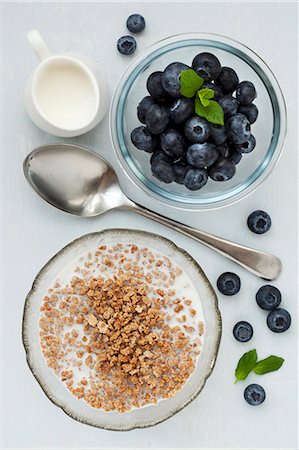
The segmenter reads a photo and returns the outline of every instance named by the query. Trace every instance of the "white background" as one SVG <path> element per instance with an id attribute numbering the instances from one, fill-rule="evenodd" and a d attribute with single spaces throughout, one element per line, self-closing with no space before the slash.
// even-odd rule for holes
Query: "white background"
<path id="1" fill-rule="evenodd" d="M 296 109 L 298 98 L 296 82 L 297 8 L 295 3 L 211 3 L 141 3 L 137 4 L 73 3 L 9 3 L 3 5 L 3 68 L 4 78 L 3 137 L 1 146 L 3 191 L 3 316 L 3 383 L 2 448 L 44 449 L 111 448 L 276 448 L 297 449 L 297 326 L 296 313 L 298 306 L 297 277 L 297 125 Z M 138 38 L 138 53 L 157 40 L 172 34 L 189 31 L 203 31 L 220 33 L 241 41 L 259 54 L 272 69 L 281 85 L 287 102 L 288 118 L 288 133 L 283 155 L 273 173 L 255 193 L 236 205 L 211 212 L 184 212 L 163 206 L 145 196 L 126 180 L 124 188 L 135 200 L 183 222 L 273 253 L 282 258 L 283 272 L 275 284 L 282 291 L 283 305 L 292 313 L 293 325 L 287 333 L 276 335 L 267 329 L 264 312 L 257 307 L 254 296 L 262 281 L 198 244 L 150 221 L 125 212 L 114 212 L 90 220 L 71 217 L 55 210 L 35 196 L 26 183 L 22 171 L 22 162 L 26 154 L 37 145 L 59 140 L 40 131 L 29 119 L 24 109 L 23 94 L 25 80 L 37 62 L 26 40 L 26 33 L 33 28 L 38 28 L 53 51 L 67 50 L 85 54 L 99 62 L 108 73 L 111 92 L 132 58 L 119 55 L 115 47 L 117 38 L 126 33 L 125 20 L 133 12 L 141 12 L 147 20 L 147 29 Z M 236 297 L 228 298 L 218 295 L 223 319 L 223 336 L 216 368 L 199 397 L 179 414 L 154 428 L 123 433 L 99 430 L 76 422 L 67 416 L 47 399 L 27 367 L 21 340 L 21 324 L 24 299 L 35 275 L 51 256 L 73 239 L 84 233 L 120 226 L 153 231 L 170 238 L 185 249 L 199 262 L 214 285 L 219 274 L 228 270 L 236 271 L 242 279 L 242 289 Z M 274 353 L 286 359 L 281 371 L 261 377 L 252 375 L 246 381 L 233 385 L 233 374 L 237 361 L 242 353 L 256 347 L 260 359 Z M 68 141 L 84 144 L 103 155 L 116 166 L 116 159 L 110 144 L 107 117 L 96 129 L 84 136 Z M 255 209 L 264 209 L 271 214 L 273 225 L 270 232 L 263 236 L 254 235 L 246 227 L 247 215 Z M 243 390 L 250 382 L 260 382 L 266 390 L 267 398 L 261 407 L 251 408 L 243 399 Z M 235 322 L 244 319 L 251 322 L 256 332 L 248 344 L 240 344 L 233 339 L 231 331 Z"/>

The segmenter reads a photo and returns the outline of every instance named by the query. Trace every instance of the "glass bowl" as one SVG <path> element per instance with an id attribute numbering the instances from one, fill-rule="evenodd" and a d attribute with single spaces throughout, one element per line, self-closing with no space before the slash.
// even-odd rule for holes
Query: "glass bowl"
<path id="1" fill-rule="evenodd" d="M 203 33 L 187 33 L 173 36 L 160 41 L 150 47 L 133 61 L 121 79 L 116 89 L 112 102 L 110 113 L 110 130 L 112 142 L 122 168 L 132 181 L 149 195 L 172 206 L 180 207 L 186 209 L 209 209 L 230 204 L 243 198 L 256 189 L 270 173 L 274 167 L 281 153 L 285 139 L 286 127 L 286 111 L 284 99 L 279 85 L 274 75 L 264 61 L 254 52 L 240 43 L 220 35 Z M 179 61 L 190 65 L 195 55 L 205 51 L 214 53 L 219 59 L 222 65 L 232 67 L 238 74 L 240 81 L 248 80 L 254 83 L 257 91 L 257 97 L 254 102 L 258 108 L 259 114 L 257 121 L 252 125 L 252 132 L 256 139 L 256 147 L 251 154 L 245 154 L 237 167 L 236 174 L 231 180 L 224 182 L 216 182 L 210 179 L 204 187 L 197 191 L 190 191 L 185 186 L 174 183 L 168 184 L 162 183 L 152 175 L 149 161 L 151 154 L 139 150 L 131 143 L 130 134 L 134 128 L 141 125 L 137 117 L 137 106 L 144 96 L 149 95 L 146 89 L 146 82 L 148 77 L 152 72 L 165 69 L 168 64 L 175 61 Z"/>

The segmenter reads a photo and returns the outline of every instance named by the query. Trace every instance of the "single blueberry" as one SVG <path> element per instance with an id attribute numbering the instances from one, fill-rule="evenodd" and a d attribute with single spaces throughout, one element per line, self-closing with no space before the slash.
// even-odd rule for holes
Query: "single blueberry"
<path id="1" fill-rule="evenodd" d="M 192 117 L 186 121 L 184 129 L 186 137 L 192 142 L 197 143 L 202 143 L 206 142 L 210 134 L 210 126 L 208 122 L 204 119 L 198 116 L 193 116 L 195 117 Z"/>
<path id="2" fill-rule="evenodd" d="M 199 168 L 204 168 L 209 167 L 215 163 L 219 156 L 217 149 L 215 145 L 207 142 L 202 144 L 196 143 L 190 146 L 187 151 L 186 157 L 189 164 L 194 167 Z"/>
<path id="3" fill-rule="evenodd" d="M 223 93 L 228 94 L 232 93 L 236 88 L 239 82 L 239 79 L 236 73 L 232 68 L 226 67 L 222 67 L 221 71 L 218 77 L 215 81 L 215 84 L 219 86 L 222 89 Z"/>
<path id="4" fill-rule="evenodd" d="M 151 134 L 149 130 L 145 127 L 143 126 L 139 126 L 132 131 L 131 136 L 131 140 L 135 147 L 136 147 L 141 150 L 151 153 L 152 152 L 156 149 L 157 145 L 158 142 L 156 137 Z"/>
<path id="5" fill-rule="evenodd" d="M 144 30 L 145 26 L 145 21 L 144 17 L 139 14 L 133 14 L 129 16 L 126 23 L 128 30 L 133 33 L 139 33 Z"/>
<path id="6" fill-rule="evenodd" d="M 242 153 L 241 153 L 237 151 L 233 151 L 229 156 L 228 160 L 232 162 L 236 165 L 241 161 L 242 157 Z"/>
<path id="7" fill-rule="evenodd" d="M 228 138 L 235 144 L 242 144 L 248 140 L 251 134 L 250 131 L 251 130 L 249 120 L 242 114 L 238 113 L 228 118 L 227 125 L 227 130 Z"/>
<path id="8" fill-rule="evenodd" d="M 157 72 L 154 72 L 148 77 L 147 82 L 147 89 L 151 96 L 156 99 L 160 99 L 162 98 L 164 99 L 167 95 L 167 94 L 163 87 L 162 82 L 162 76 L 163 72 L 159 71 L 155 71 Z"/>
<path id="9" fill-rule="evenodd" d="M 166 68 L 163 73 L 162 79 L 162 83 L 165 90 L 170 96 L 177 98 L 181 97 L 180 88 L 181 87 L 180 82 L 180 75 L 183 70 L 188 70 L 191 68 L 185 64 L 179 62 L 170 63 Z"/>
<path id="10" fill-rule="evenodd" d="M 227 137 L 226 130 L 224 126 L 214 124 L 210 124 L 210 138 L 216 145 L 220 145 L 224 143 L 227 139 Z"/>
<path id="11" fill-rule="evenodd" d="M 249 323 L 245 321 L 241 321 L 237 323 L 236 323 L 233 329 L 233 334 L 236 340 L 240 342 L 247 342 L 252 338 L 253 334 L 253 329 L 250 323 Z"/>
<path id="12" fill-rule="evenodd" d="M 256 295 L 256 301 L 259 307 L 265 310 L 272 310 L 276 308 L 280 305 L 281 301 L 281 293 L 277 287 L 270 285 L 263 285 L 258 291 Z"/>
<path id="13" fill-rule="evenodd" d="M 271 331 L 278 333 L 280 333 L 285 331 L 290 328 L 291 322 L 291 317 L 288 311 L 284 309 L 280 308 L 278 308 L 273 310 L 268 314 L 267 319 L 267 324 Z"/>
<path id="14" fill-rule="evenodd" d="M 151 154 L 150 163 L 151 165 L 155 164 L 155 163 L 163 161 L 169 165 L 171 165 L 173 161 L 174 160 L 163 151 L 161 150 L 157 150 L 155 151 L 154 151 L 152 155 Z"/>
<path id="15" fill-rule="evenodd" d="M 233 97 L 230 95 L 225 95 L 225 96 L 221 98 L 218 102 L 222 108 L 224 112 L 225 118 L 231 117 L 232 116 L 237 113 L 238 108 L 239 104 L 237 100 Z"/>
<path id="16" fill-rule="evenodd" d="M 195 72 L 206 81 L 210 81 L 216 79 L 219 75 L 221 71 L 221 65 L 217 57 L 210 53 L 204 52 L 199 54 L 193 59 L 192 63 L 192 67 Z"/>
<path id="17" fill-rule="evenodd" d="M 257 96 L 255 87 L 252 82 L 248 81 L 244 81 L 240 83 L 239 83 L 236 90 L 236 97 L 239 102 L 243 105 L 247 105 L 251 103 L 254 99 Z"/>
<path id="18" fill-rule="evenodd" d="M 238 152 L 245 153 L 249 153 L 255 148 L 256 142 L 256 141 L 253 135 L 249 135 L 251 136 L 248 139 L 248 140 L 241 144 L 235 146 L 235 148 Z"/>
<path id="19" fill-rule="evenodd" d="M 194 101 L 191 99 L 183 97 L 173 101 L 173 102 L 170 106 L 170 118 L 174 124 L 180 124 L 184 122 L 190 117 L 194 114 Z"/>
<path id="20" fill-rule="evenodd" d="M 252 384 L 248 386 L 247 386 L 244 392 L 244 398 L 249 405 L 253 406 L 257 406 L 264 402 L 266 395 L 265 391 L 262 386 L 261 386 L 257 384 Z"/>
<path id="21" fill-rule="evenodd" d="M 150 132 L 156 135 L 156 134 L 160 134 L 166 129 L 169 122 L 169 111 L 166 107 L 154 104 L 148 108 L 148 109 L 145 115 L 145 122 Z"/>
<path id="22" fill-rule="evenodd" d="M 187 169 L 184 179 L 184 185 L 190 190 L 197 190 L 203 187 L 207 182 L 208 178 L 206 170 L 202 169 L 190 168 Z"/>
<path id="23" fill-rule="evenodd" d="M 174 181 L 175 179 L 175 175 L 173 169 L 173 167 L 167 163 L 163 161 L 154 161 L 152 165 L 151 166 L 152 174 L 159 180 L 165 183 L 170 183 Z"/>
<path id="24" fill-rule="evenodd" d="M 161 146 L 165 153 L 174 158 L 180 158 L 185 152 L 187 148 L 187 142 L 184 136 L 180 134 L 177 130 L 171 128 L 167 129 L 161 134 L 160 139 Z"/>
<path id="25" fill-rule="evenodd" d="M 201 88 L 202 89 L 206 88 L 211 89 L 214 91 L 214 95 L 213 100 L 217 101 L 221 98 L 223 97 L 223 93 L 220 88 L 220 87 L 211 82 L 207 82 L 203 84 Z"/>
<path id="26" fill-rule="evenodd" d="M 256 210 L 250 214 L 247 220 L 247 224 L 249 229 L 253 232 L 257 234 L 262 234 L 267 232 L 271 227 L 272 222 L 270 217 L 269 214 L 264 211 L 260 210 Z"/>
<path id="27" fill-rule="evenodd" d="M 230 296 L 237 294 L 240 291 L 241 283 L 239 276 L 234 273 L 228 272 L 226 272 L 219 276 L 219 277 L 217 281 L 217 287 L 220 292 L 225 295 Z"/>
<path id="28" fill-rule="evenodd" d="M 147 111 L 149 107 L 155 103 L 154 99 L 150 96 L 145 96 L 139 104 L 137 108 L 137 115 L 140 122 L 145 123 L 145 116 Z"/>
<path id="29" fill-rule="evenodd" d="M 215 181 L 226 181 L 230 179 L 235 175 L 236 169 L 235 164 L 231 161 L 225 158 L 221 157 L 219 157 L 219 158 L 216 162 L 209 170 L 209 177 Z"/>
<path id="30" fill-rule="evenodd" d="M 125 55 L 129 55 L 132 54 L 136 50 L 137 44 L 133 36 L 123 36 L 117 40 L 117 48 L 119 52 Z"/>
<path id="31" fill-rule="evenodd" d="M 242 105 L 240 104 L 238 108 L 238 112 L 239 112 L 247 117 L 247 118 L 251 125 L 252 124 L 257 120 L 258 114 L 258 109 L 255 104 L 251 103 L 247 105 Z"/>
<path id="32" fill-rule="evenodd" d="M 226 158 L 231 154 L 231 150 L 227 142 L 222 143 L 224 144 L 218 145 L 217 146 L 217 150 L 220 156 L 224 157 L 222 158 Z"/>
<path id="33" fill-rule="evenodd" d="M 173 168 L 175 176 L 175 182 L 179 184 L 184 184 L 184 179 L 187 171 L 189 167 L 186 163 L 182 161 L 178 161 L 173 164 Z"/>

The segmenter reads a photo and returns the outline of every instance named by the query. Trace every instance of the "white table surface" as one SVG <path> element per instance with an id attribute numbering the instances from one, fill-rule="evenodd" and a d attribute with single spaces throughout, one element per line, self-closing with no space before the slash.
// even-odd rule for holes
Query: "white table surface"
<path id="1" fill-rule="evenodd" d="M 169 448 L 275 448 L 297 449 L 297 327 L 296 312 L 298 308 L 297 268 L 297 130 L 296 49 L 297 5 L 293 3 L 211 3 L 119 3 L 8 3 L 3 5 L 3 66 L 4 80 L 3 137 L 1 145 L 3 194 L 3 325 L 3 383 L 2 448 L 6 449 Z M 147 29 L 138 39 L 138 53 L 157 40 L 172 34 L 191 30 L 221 33 L 241 41 L 257 52 L 273 70 L 282 86 L 288 108 L 288 133 L 284 152 L 274 172 L 254 194 L 233 206 L 209 212 L 179 212 L 146 198 L 127 181 L 125 188 L 135 199 L 173 218 L 278 255 L 283 261 L 283 272 L 275 284 L 282 291 L 283 305 L 292 313 L 293 325 L 287 333 L 276 335 L 267 329 L 264 313 L 257 307 L 254 297 L 262 281 L 198 244 L 150 221 L 125 212 L 111 212 L 102 217 L 88 220 L 68 216 L 52 208 L 32 193 L 23 176 L 22 162 L 27 153 L 38 145 L 59 140 L 37 129 L 24 111 L 23 94 L 25 80 L 37 62 L 26 40 L 26 33 L 33 28 L 39 29 L 53 51 L 67 50 L 87 54 L 108 69 L 111 93 L 131 57 L 123 57 L 114 49 L 117 38 L 126 33 L 125 20 L 133 12 L 141 12 L 147 20 Z M 223 319 L 223 335 L 216 367 L 205 388 L 196 400 L 176 416 L 153 428 L 122 433 L 101 430 L 78 423 L 67 416 L 47 399 L 27 367 L 21 339 L 21 324 L 24 299 L 36 273 L 55 252 L 81 234 L 119 225 L 153 231 L 170 238 L 185 249 L 199 262 L 214 285 L 219 274 L 228 270 L 236 271 L 242 278 L 242 291 L 233 298 L 218 297 Z M 235 364 L 242 353 L 256 347 L 260 358 L 273 354 L 285 357 L 285 363 L 280 371 L 260 377 L 251 375 L 246 382 L 233 385 Z M 68 141 L 87 145 L 116 165 L 116 159 L 110 144 L 107 117 L 96 129 L 84 136 Z M 273 227 L 264 237 L 255 235 L 246 228 L 247 215 L 255 209 L 264 209 L 272 215 Z M 266 390 L 267 399 L 261 407 L 251 408 L 243 399 L 243 389 L 252 382 L 260 382 Z M 242 318 L 251 322 L 256 330 L 253 338 L 248 344 L 240 344 L 233 339 L 231 331 L 234 324 Z"/>

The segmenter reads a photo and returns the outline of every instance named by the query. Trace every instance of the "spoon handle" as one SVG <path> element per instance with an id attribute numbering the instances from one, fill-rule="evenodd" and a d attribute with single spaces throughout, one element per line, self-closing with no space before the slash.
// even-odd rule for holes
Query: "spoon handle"
<path id="1" fill-rule="evenodd" d="M 282 266 L 280 259 L 270 254 L 259 251 L 242 245 L 193 228 L 168 218 L 146 209 L 139 205 L 136 204 L 130 209 L 143 216 L 156 221 L 163 225 L 167 226 L 195 240 L 212 249 L 256 275 L 267 280 L 273 280 L 277 278 L 281 272 Z"/>

